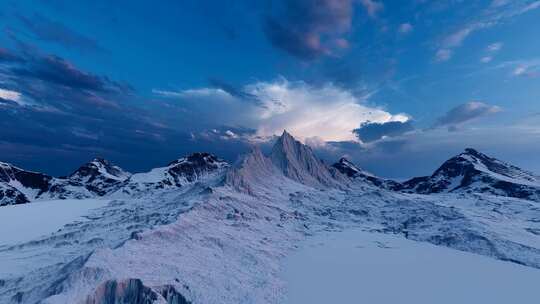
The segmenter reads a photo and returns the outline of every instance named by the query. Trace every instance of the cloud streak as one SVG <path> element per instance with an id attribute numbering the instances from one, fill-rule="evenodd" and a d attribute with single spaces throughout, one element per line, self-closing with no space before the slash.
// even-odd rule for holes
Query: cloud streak
<path id="1" fill-rule="evenodd" d="M 525 0 L 518 0 L 516 1 L 497 1 L 493 2 L 476 17 L 462 25 L 457 29 L 444 37 L 443 38 L 438 47 L 435 56 L 437 61 L 447 61 L 452 57 L 454 50 L 462 46 L 464 42 L 469 36 L 478 31 L 491 28 L 513 18 L 534 10 L 540 8 L 540 0 L 533 1 Z M 491 60 L 484 56 L 484 62 L 488 62 Z"/>
<path id="2" fill-rule="evenodd" d="M 434 127 L 447 127 L 451 130 L 454 130 L 459 127 L 465 124 L 475 120 L 501 111 L 501 107 L 489 105 L 482 102 L 476 102 L 474 101 L 463 104 L 457 106 L 453 108 L 444 115 L 438 119 L 434 125 Z"/>
<path id="3" fill-rule="evenodd" d="M 413 126 L 412 121 L 408 120 L 406 121 L 393 121 L 380 123 L 368 122 L 362 123 L 359 128 L 353 130 L 353 133 L 364 143 L 369 143 L 385 138 L 390 137 L 394 137 L 402 135 L 415 129 Z"/>
<path id="4" fill-rule="evenodd" d="M 94 39 L 89 38 L 81 34 L 74 31 L 63 24 L 49 19 L 46 17 L 36 13 L 31 18 L 23 15 L 18 15 L 19 21 L 24 25 L 27 30 L 40 40 L 59 44 L 67 48 L 76 49 L 83 51 L 101 51 L 103 50 Z"/>

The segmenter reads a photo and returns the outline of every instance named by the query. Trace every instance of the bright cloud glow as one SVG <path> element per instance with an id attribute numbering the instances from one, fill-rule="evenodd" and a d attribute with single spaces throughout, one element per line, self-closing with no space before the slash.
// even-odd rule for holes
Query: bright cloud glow
<path id="1" fill-rule="evenodd" d="M 3 89 L 0 88 L 0 98 L 7 100 L 10 100 L 18 103 L 21 99 L 22 96 L 21 93 L 14 91 Z"/>
<path id="2" fill-rule="evenodd" d="M 240 97 L 231 95 L 219 89 L 204 88 L 164 94 L 164 91 L 154 90 L 159 96 L 174 97 L 183 100 L 198 99 L 199 102 L 189 104 L 200 105 L 197 111 L 204 111 L 203 115 L 212 116 L 215 124 L 223 124 L 232 123 L 257 130 L 256 135 L 264 137 L 278 135 L 285 129 L 300 139 L 316 138 L 326 141 L 358 140 L 352 131 L 366 121 L 383 123 L 393 121 L 405 122 L 411 119 L 405 114 L 392 114 L 382 109 L 365 104 L 364 98 L 355 96 L 350 92 L 330 84 L 319 87 L 312 86 L 304 82 L 291 82 L 282 78 L 272 82 L 258 82 L 247 85 L 241 89 L 243 93 L 253 99 L 257 100 L 257 103 L 250 102 Z"/>

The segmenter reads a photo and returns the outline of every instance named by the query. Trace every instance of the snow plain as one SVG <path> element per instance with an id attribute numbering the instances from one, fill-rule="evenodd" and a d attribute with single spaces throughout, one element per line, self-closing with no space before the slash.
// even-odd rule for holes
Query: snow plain
<path id="1" fill-rule="evenodd" d="M 312 303 L 352 303 L 388 304 L 401 303 L 431 304 L 480 303 L 500 304 L 515 303 L 537 303 L 540 296 L 538 285 L 540 281 L 540 270 L 465 252 L 455 250 L 426 243 L 411 241 L 395 235 L 372 233 L 356 229 L 339 232 L 327 232 L 313 236 L 304 242 L 300 249 L 285 260 L 283 276 L 287 284 L 287 304 Z"/>
<path id="2" fill-rule="evenodd" d="M 70 199 L 68 200 L 61 200 L 39 201 L 33 203 L 7 206 L 3 207 L 0 213 L 0 231 L 2 231 L 0 238 L 0 246 L 12 245 L 29 241 L 55 232 L 66 224 L 76 221 L 80 221 L 84 220 L 83 216 L 93 209 L 106 205 L 111 200 L 87 199 L 80 200 L 76 199 Z"/>

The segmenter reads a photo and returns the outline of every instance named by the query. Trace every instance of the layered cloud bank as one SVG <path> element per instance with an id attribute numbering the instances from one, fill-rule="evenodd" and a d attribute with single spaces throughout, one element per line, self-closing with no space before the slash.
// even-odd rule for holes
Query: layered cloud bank
<path id="1" fill-rule="evenodd" d="M 348 91 L 331 84 L 316 87 L 303 82 L 293 82 L 281 78 L 272 82 L 258 82 L 246 85 L 241 89 L 234 92 L 220 88 L 205 88 L 176 91 L 154 90 L 159 96 L 177 99 L 186 107 L 197 111 L 199 116 L 210 117 L 212 121 L 218 124 L 236 124 L 255 129 L 258 136 L 266 137 L 279 134 L 285 129 L 303 140 L 316 138 L 322 141 L 345 141 L 358 139 L 353 131 L 366 122 L 385 124 L 391 122 L 404 123 L 411 119 L 405 114 L 392 114 L 381 108 L 369 105 L 364 98 L 355 96 Z"/>

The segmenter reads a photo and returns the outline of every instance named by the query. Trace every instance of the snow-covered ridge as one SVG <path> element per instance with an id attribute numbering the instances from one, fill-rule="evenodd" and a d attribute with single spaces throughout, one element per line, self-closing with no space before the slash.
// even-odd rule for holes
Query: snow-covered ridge
<path id="1" fill-rule="evenodd" d="M 462 153 L 448 160 L 429 177 L 420 177 L 412 179 L 402 184 L 402 190 L 424 194 L 456 192 L 463 193 L 486 193 L 496 195 L 521 198 L 525 198 L 533 200 L 540 200 L 540 178 L 531 173 L 509 164 L 491 157 L 469 148 Z"/>
<path id="2" fill-rule="evenodd" d="M 372 185 L 381 188 L 389 190 L 398 190 L 401 188 L 401 184 L 397 182 L 379 177 L 360 168 L 343 156 L 338 162 L 333 164 L 332 167 L 336 169 L 340 172 L 353 180 L 358 181 Z"/>
<path id="3" fill-rule="evenodd" d="M 228 163 L 209 153 L 194 153 L 190 155 L 171 162 L 165 167 L 156 168 L 144 173 L 138 173 L 131 175 L 114 194 L 139 195 L 152 195 L 153 190 L 180 188 L 197 182 L 201 182 L 217 175 L 221 173 L 229 167 Z"/>
<path id="4" fill-rule="evenodd" d="M 107 196 L 116 197 L 127 195 L 152 195 L 151 190 L 164 189 L 172 189 L 203 180 L 218 172 L 226 169 L 229 165 L 224 161 L 208 153 L 195 153 L 172 162 L 165 167 L 152 169 L 151 172 L 132 174 L 102 158 L 97 158 L 79 168 L 67 177 L 53 177 L 40 173 L 26 171 L 6 163 L 1 163 L 0 170 L 0 206 L 5 205 L 26 203 L 37 200 L 60 199 L 77 199 L 103 197 Z"/>

